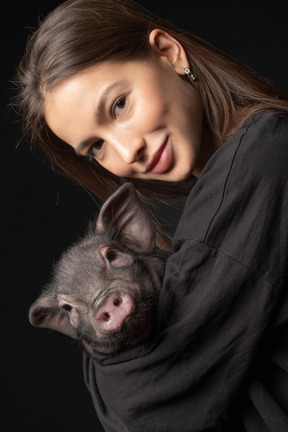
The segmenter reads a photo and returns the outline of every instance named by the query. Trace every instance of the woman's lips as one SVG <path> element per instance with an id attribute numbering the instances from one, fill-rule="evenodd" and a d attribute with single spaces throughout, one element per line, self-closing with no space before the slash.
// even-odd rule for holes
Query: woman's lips
<path id="1" fill-rule="evenodd" d="M 149 172 L 157 174 L 163 173 L 168 170 L 171 164 L 172 158 L 172 150 L 170 145 L 169 138 L 167 138 L 160 148 L 153 157 L 153 158 L 146 170 L 146 172 Z"/>

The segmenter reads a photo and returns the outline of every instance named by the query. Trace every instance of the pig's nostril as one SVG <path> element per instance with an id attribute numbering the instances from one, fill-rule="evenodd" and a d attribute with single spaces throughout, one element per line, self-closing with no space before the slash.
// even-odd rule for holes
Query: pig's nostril
<path id="1" fill-rule="evenodd" d="M 114 306 L 118 307 L 119 306 L 121 305 L 123 301 L 122 298 L 118 297 L 116 298 L 115 298 L 113 302 Z"/>
<path id="2" fill-rule="evenodd" d="M 101 321 L 107 322 L 107 320 L 108 322 L 110 318 L 110 314 L 108 312 L 104 312 L 101 316 Z"/>
<path id="3" fill-rule="evenodd" d="M 129 294 L 122 292 L 115 292 L 108 295 L 103 304 L 98 308 L 96 315 L 96 319 L 98 323 L 99 328 L 104 331 L 115 331 L 121 329 L 127 318 L 133 313 L 134 303 L 131 296 Z"/>

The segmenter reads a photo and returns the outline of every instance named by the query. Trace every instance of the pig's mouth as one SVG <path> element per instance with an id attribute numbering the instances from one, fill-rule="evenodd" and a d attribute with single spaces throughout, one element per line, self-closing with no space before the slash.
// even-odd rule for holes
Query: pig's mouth
<path id="1" fill-rule="evenodd" d="M 89 354 L 96 358 L 102 358 L 109 357 L 148 338 L 151 332 L 153 320 L 153 313 L 155 309 L 156 301 L 151 296 L 136 302 L 130 295 L 130 300 L 121 290 L 108 297 L 109 301 L 99 308 L 96 317 L 97 332 L 91 331 L 82 335 L 80 339 Z M 100 330 L 99 327 L 99 319 L 100 321 Z"/>

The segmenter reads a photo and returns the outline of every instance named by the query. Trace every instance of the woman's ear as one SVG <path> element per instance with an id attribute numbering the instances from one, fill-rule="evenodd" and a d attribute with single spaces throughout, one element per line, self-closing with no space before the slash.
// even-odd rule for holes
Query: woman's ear
<path id="1" fill-rule="evenodd" d="M 177 73 L 181 75 L 185 75 L 184 68 L 190 66 L 184 49 L 180 43 L 176 39 L 166 32 L 160 29 L 155 29 L 150 32 L 149 38 L 149 43 L 153 50 L 160 60 L 168 61 L 174 68 Z"/>

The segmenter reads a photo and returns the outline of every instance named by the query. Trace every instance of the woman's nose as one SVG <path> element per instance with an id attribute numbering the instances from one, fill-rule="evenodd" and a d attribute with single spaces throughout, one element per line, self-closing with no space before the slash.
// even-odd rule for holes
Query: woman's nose
<path id="1" fill-rule="evenodd" d="M 136 137 L 128 134 L 126 135 L 118 136 L 115 140 L 115 148 L 118 153 L 124 162 L 128 164 L 132 164 L 140 160 L 143 156 L 144 151 L 145 147 L 145 140 L 141 137 Z"/>

